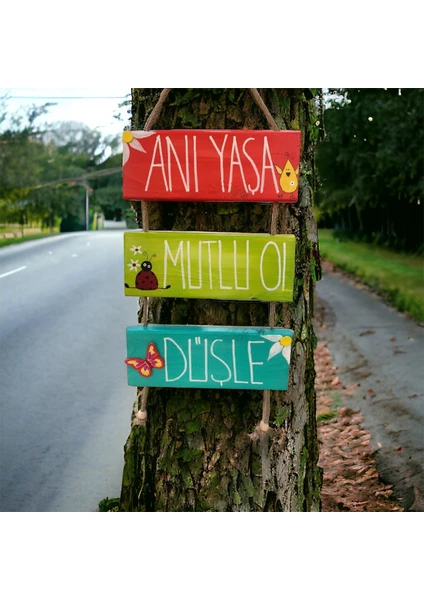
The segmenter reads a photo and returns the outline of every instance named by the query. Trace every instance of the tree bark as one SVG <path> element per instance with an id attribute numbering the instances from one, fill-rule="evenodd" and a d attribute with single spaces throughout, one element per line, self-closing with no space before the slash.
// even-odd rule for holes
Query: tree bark
<path id="1" fill-rule="evenodd" d="M 299 200 L 295 205 L 278 205 L 277 233 L 293 233 L 296 237 L 296 265 L 293 303 L 277 304 L 275 325 L 294 329 L 288 392 L 271 392 L 270 430 L 264 434 L 258 427 L 262 411 L 262 393 L 242 390 L 150 389 L 147 403 L 148 421 L 143 425 L 135 418 L 140 406 L 141 388 L 134 405 L 131 431 L 125 447 L 125 461 L 120 502 L 120 511 L 311 511 L 320 509 L 321 472 L 318 466 L 318 446 L 316 428 L 313 351 L 316 342 L 312 324 L 314 297 L 314 282 L 319 275 L 319 258 L 316 226 L 312 213 L 312 195 L 314 175 L 314 146 L 310 136 L 313 108 L 308 90 L 261 89 L 260 93 L 280 129 L 301 129 L 302 137 Z M 172 89 L 153 129 L 269 129 L 269 124 L 247 89 Z M 231 203 L 148 202 L 149 224 L 151 230 L 246 232 L 270 232 L 271 204 Z M 148 319 L 150 323 L 244 326 L 268 326 L 269 303 L 178 299 L 150 299 Z M 147 119 L 159 97 L 161 89 L 132 89 L 132 130 L 143 129 Z M 140 202 L 133 202 L 138 227 L 142 227 Z M 138 320 L 142 322 L 143 303 L 141 299 Z"/>

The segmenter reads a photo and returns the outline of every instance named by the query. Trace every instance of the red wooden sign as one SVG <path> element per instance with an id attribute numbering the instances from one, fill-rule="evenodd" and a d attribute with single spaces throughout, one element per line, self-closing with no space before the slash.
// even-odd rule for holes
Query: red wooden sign
<path id="1" fill-rule="evenodd" d="M 213 201 L 296 202 L 298 198 L 298 184 L 300 153 L 300 131 L 218 130 L 160 130 L 154 131 L 123 131 L 123 198 L 128 200 L 183 201 Z"/>

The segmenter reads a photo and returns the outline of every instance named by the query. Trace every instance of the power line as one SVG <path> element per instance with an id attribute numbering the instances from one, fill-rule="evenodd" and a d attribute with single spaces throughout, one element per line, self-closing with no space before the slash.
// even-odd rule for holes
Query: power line
<path id="1" fill-rule="evenodd" d="M 57 97 L 51 96 L 10 96 L 6 99 L 31 99 L 36 100 L 34 99 L 47 100 L 59 100 L 80 99 L 123 99 L 128 96 L 65 96 L 55 96 Z"/>
<path id="2" fill-rule="evenodd" d="M 86 179 L 92 179 L 102 177 L 113 174 L 117 173 L 122 172 L 122 167 L 113 168 L 105 169 L 68 178 L 64 178 L 51 182 L 45 184 L 41 184 L 33 187 L 33 189 L 38 189 L 53 186 L 64 183 L 77 183 L 82 182 Z"/>

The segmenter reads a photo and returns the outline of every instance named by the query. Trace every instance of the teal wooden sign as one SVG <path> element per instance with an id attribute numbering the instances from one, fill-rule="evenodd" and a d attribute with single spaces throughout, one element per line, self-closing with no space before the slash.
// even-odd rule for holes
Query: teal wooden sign
<path id="1" fill-rule="evenodd" d="M 234 300 L 250 300 L 291 302 L 293 295 L 295 252 L 295 235 L 288 235 L 200 232 L 150 231 L 146 232 L 125 232 L 124 237 L 124 289 L 127 296 L 177 297 L 184 298 Z"/>
<path id="2" fill-rule="evenodd" d="M 153 325 L 140 325 L 127 327 L 127 350 L 128 384 L 132 386 L 157 387 L 276 390 L 287 390 L 293 330 L 278 328 L 232 327 L 189 325 Z"/>

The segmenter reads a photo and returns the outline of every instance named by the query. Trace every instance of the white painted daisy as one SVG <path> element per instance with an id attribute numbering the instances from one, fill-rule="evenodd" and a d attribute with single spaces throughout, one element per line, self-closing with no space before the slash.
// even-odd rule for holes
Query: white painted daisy
<path id="1" fill-rule="evenodd" d="M 141 255 L 141 247 L 136 246 L 132 246 L 130 250 L 130 251 L 134 253 L 132 254 L 136 254 L 140 253 Z"/>
<path id="2" fill-rule="evenodd" d="M 134 271 L 140 270 L 140 265 L 137 260 L 133 260 L 132 262 L 127 265 L 130 269 L 131 271 L 136 270 Z"/>
<path id="3" fill-rule="evenodd" d="M 260 337 L 262 337 L 274 343 L 273 344 L 269 352 L 268 361 L 273 357 L 280 353 L 281 353 L 290 365 L 291 347 L 292 339 L 290 336 L 270 335 L 265 335 Z"/>
<path id="4" fill-rule="evenodd" d="M 124 131 L 122 136 L 123 146 L 123 165 L 125 165 L 129 158 L 130 154 L 130 147 L 134 149 L 144 153 L 146 152 L 138 140 L 143 138 L 148 137 L 156 133 L 155 131 Z"/>

